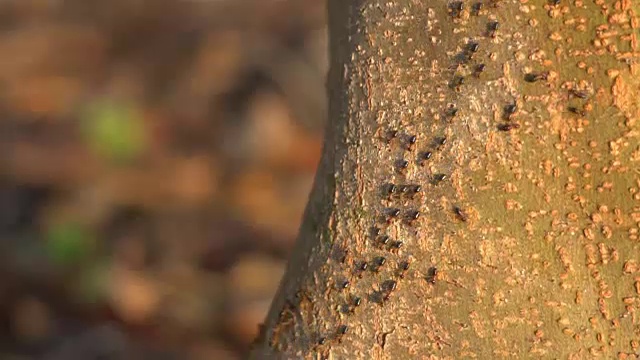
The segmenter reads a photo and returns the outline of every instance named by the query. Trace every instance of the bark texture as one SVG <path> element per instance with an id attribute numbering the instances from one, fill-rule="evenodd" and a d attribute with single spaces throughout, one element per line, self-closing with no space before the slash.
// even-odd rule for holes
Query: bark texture
<path id="1" fill-rule="evenodd" d="M 322 159 L 293 257 L 252 355 L 256 359 L 284 358 L 393 359 L 635 358 L 640 351 L 640 95 L 639 2 L 632 0 L 481 0 L 477 1 L 409 0 L 329 0 L 331 70 L 329 76 L 330 117 Z"/>

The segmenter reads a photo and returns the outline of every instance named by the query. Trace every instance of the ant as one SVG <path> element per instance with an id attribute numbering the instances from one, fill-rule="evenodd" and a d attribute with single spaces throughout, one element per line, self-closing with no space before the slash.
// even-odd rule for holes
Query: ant
<path id="1" fill-rule="evenodd" d="M 409 224 L 413 224 L 420 216 L 420 212 L 417 210 L 412 210 L 406 214 L 406 219 Z"/>
<path id="2" fill-rule="evenodd" d="M 447 179 L 447 175 L 445 174 L 441 174 L 441 173 L 433 176 L 432 184 L 437 185 L 443 181 Z"/>
<path id="3" fill-rule="evenodd" d="M 408 192 L 408 196 L 412 199 L 417 195 L 421 193 L 422 191 L 422 186 L 420 185 L 416 184 L 414 185 L 410 185 L 410 189 Z"/>
<path id="4" fill-rule="evenodd" d="M 384 301 L 388 300 L 392 292 L 396 290 L 397 286 L 397 282 L 394 280 L 388 280 L 383 283 L 381 287 L 385 293 L 386 294 L 382 297 Z"/>
<path id="5" fill-rule="evenodd" d="M 397 208 L 390 208 L 386 210 L 386 221 L 387 223 L 391 222 L 391 220 L 398 217 L 400 213 L 400 210 Z"/>
<path id="6" fill-rule="evenodd" d="M 336 339 L 340 342 L 342 341 L 342 337 L 347 333 L 348 327 L 349 326 L 342 324 L 344 325 L 340 325 L 338 329 L 337 328 Z"/>
<path id="7" fill-rule="evenodd" d="M 510 119 L 513 114 L 517 111 L 517 104 L 515 103 L 511 104 L 506 105 L 503 109 L 504 111 L 504 118 L 506 119 Z"/>
<path id="8" fill-rule="evenodd" d="M 385 235 L 379 241 L 379 246 L 382 247 L 387 246 L 389 244 L 390 240 L 389 236 Z"/>
<path id="9" fill-rule="evenodd" d="M 583 91 L 572 89 L 568 92 L 573 96 L 582 99 L 587 99 L 589 95 L 586 91 Z"/>
<path id="10" fill-rule="evenodd" d="M 446 110 L 446 115 L 451 118 L 455 117 L 458 112 L 458 109 L 454 106 Z"/>
<path id="11" fill-rule="evenodd" d="M 426 151 L 421 154 L 420 155 L 419 160 L 419 164 L 420 166 L 424 166 L 424 163 L 432 157 L 432 152 L 428 151 Z"/>
<path id="12" fill-rule="evenodd" d="M 571 106 L 567 108 L 569 112 L 585 117 L 583 116 L 586 116 L 586 112 L 584 110 L 576 108 L 576 107 Z"/>
<path id="13" fill-rule="evenodd" d="M 479 78 L 481 74 L 485 71 L 486 65 L 483 63 L 482 63 L 475 66 L 473 74 L 474 77 Z"/>
<path id="14" fill-rule="evenodd" d="M 398 131 L 396 130 L 392 130 L 388 131 L 384 138 L 387 145 L 391 143 L 391 141 L 397 137 L 398 133 Z"/>
<path id="15" fill-rule="evenodd" d="M 474 53 L 478 52 L 480 46 L 479 43 L 475 42 L 471 42 L 467 45 L 467 49 L 470 54 L 470 55 Z"/>
<path id="16" fill-rule="evenodd" d="M 477 2 L 473 4 L 472 9 L 472 15 L 477 16 L 479 15 L 483 7 L 483 3 L 481 2 Z"/>
<path id="17" fill-rule="evenodd" d="M 464 3 L 461 1 L 457 1 L 452 3 L 449 5 L 449 14 L 453 17 L 460 17 L 461 14 L 464 8 Z"/>
<path id="18" fill-rule="evenodd" d="M 405 171 L 408 167 L 409 163 L 408 161 L 404 159 L 401 159 L 397 161 L 396 165 L 399 172 L 401 172 Z"/>
<path id="19" fill-rule="evenodd" d="M 406 273 L 409 269 L 410 267 L 410 263 L 407 261 L 403 261 L 400 265 L 400 271 L 399 278 L 404 279 Z"/>
<path id="20" fill-rule="evenodd" d="M 511 130 L 520 128 L 520 125 L 516 123 L 508 123 L 504 124 L 500 124 L 497 126 L 498 130 L 503 131 L 509 131 Z"/>
<path id="21" fill-rule="evenodd" d="M 546 81 L 548 78 L 548 72 L 544 72 L 540 73 L 529 73 L 525 74 L 524 79 L 527 82 L 532 83 L 543 80 Z"/>
<path id="22" fill-rule="evenodd" d="M 492 21 L 487 24 L 487 35 L 491 37 L 491 38 L 495 38 L 500 25 L 498 24 L 500 23 L 496 21 Z"/>
<path id="23" fill-rule="evenodd" d="M 390 199 L 397 191 L 397 187 L 395 184 L 389 183 L 383 187 L 383 194 L 384 194 Z"/>
<path id="24" fill-rule="evenodd" d="M 402 241 L 395 241 L 390 247 L 390 251 L 395 252 L 399 251 L 403 246 L 404 245 Z"/>
<path id="25" fill-rule="evenodd" d="M 468 220 L 468 216 L 467 215 L 460 207 L 456 206 L 454 208 L 454 212 L 459 220 L 465 222 Z"/>
<path id="26" fill-rule="evenodd" d="M 411 150 L 414 146 L 417 140 L 417 136 L 415 135 L 411 135 L 408 139 L 407 141 L 406 150 Z"/>
<path id="27" fill-rule="evenodd" d="M 455 90 L 458 91 L 460 90 L 460 85 L 461 87 L 464 83 L 465 79 L 463 76 L 457 75 L 450 81 L 449 86 L 450 88 Z"/>
<path id="28" fill-rule="evenodd" d="M 436 146 L 439 151 L 447 142 L 447 138 L 445 137 L 436 137 L 434 140 Z"/>
<path id="29" fill-rule="evenodd" d="M 386 258 L 384 257 L 379 257 L 374 260 L 375 267 L 372 270 L 375 272 L 379 272 L 381 268 L 386 262 Z"/>
<path id="30" fill-rule="evenodd" d="M 409 192 L 410 188 L 409 185 L 399 185 L 398 189 L 400 190 L 398 192 L 401 197 L 405 195 Z"/>
<path id="31" fill-rule="evenodd" d="M 438 273 L 438 269 L 435 267 L 431 267 L 430 269 L 429 267 L 428 273 L 426 277 L 426 281 L 431 284 L 435 284 L 436 282 L 437 277 Z"/>
<path id="32" fill-rule="evenodd" d="M 374 238 L 380 235 L 382 230 L 379 228 L 374 226 L 374 227 L 371 228 L 371 233 Z"/>

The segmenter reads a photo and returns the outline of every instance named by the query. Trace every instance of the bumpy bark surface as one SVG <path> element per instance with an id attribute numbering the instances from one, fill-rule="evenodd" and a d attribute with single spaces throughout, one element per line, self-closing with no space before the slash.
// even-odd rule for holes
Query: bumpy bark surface
<path id="1" fill-rule="evenodd" d="M 640 73 L 638 41 L 640 2 L 629 0 L 487 0 L 454 2 L 417 0 L 332 0 L 329 4 L 332 70 L 329 76 L 330 118 L 323 157 L 294 255 L 253 354 L 254 358 L 416 359 L 513 358 L 583 359 L 590 358 L 633 358 L 640 350 Z"/>

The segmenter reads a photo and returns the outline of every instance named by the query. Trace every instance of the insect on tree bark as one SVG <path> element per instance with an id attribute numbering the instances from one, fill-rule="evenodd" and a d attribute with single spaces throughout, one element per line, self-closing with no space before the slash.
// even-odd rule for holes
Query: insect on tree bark
<path id="1" fill-rule="evenodd" d="M 629 0 L 466 0 L 462 1 L 374 0 L 328 0 L 331 68 L 328 78 L 330 112 L 323 155 L 292 259 L 251 356 L 256 359 L 397 359 L 634 358 L 640 351 L 640 141 L 640 54 L 638 46 L 640 2 Z M 421 186 L 415 197 L 399 192 L 404 186 Z"/>

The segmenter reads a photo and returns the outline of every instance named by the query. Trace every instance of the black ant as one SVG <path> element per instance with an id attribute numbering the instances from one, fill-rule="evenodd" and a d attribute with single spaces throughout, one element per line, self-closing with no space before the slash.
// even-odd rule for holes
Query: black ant
<path id="1" fill-rule="evenodd" d="M 386 258 L 382 257 L 379 257 L 374 260 L 375 267 L 372 270 L 375 272 L 379 272 L 381 267 L 386 263 Z"/>
<path id="2" fill-rule="evenodd" d="M 360 266 L 358 268 L 359 274 L 359 278 L 362 278 L 363 276 L 362 272 L 366 271 L 368 268 L 368 264 L 365 260 L 365 262 L 362 262 Z"/>
<path id="3" fill-rule="evenodd" d="M 486 65 L 483 63 L 476 65 L 474 69 L 473 75 L 477 78 L 485 71 Z"/>
<path id="4" fill-rule="evenodd" d="M 417 136 L 415 135 L 413 135 L 408 138 L 407 143 L 406 149 L 409 150 L 411 150 L 415 144 L 417 140 Z"/>
<path id="5" fill-rule="evenodd" d="M 424 151 L 426 152 L 421 153 L 419 158 L 419 162 L 420 166 L 424 166 L 424 163 L 432 157 L 432 152 L 428 151 Z"/>
<path id="6" fill-rule="evenodd" d="M 347 332 L 348 328 L 347 325 L 340 325 L 338 329 L 337 328 L 336 339 L 339 341 L 337 342 L 341 342 L 342 338 Z"/>
<path id="7" fill-rule="evenodd" d="M 527 82 L 532 83 L 543 80 L 546 81 L 548 78 L 548 72 L 544 72 L 540 73 L 529 73 L 525 74 L 524 79 Z"/>
<path id="8" fill-rule="evenodd" d="M 374 226 L 371 230 L 371 233 L 374 238 L 380 235 L 382 230 L 379 228 Z"/>
<path id="9" fill-rule="evenodd" d="M 581 116 L 586 116 L 586 112 L 584 110 L 576 108 L 577 107 L 570 106 L 569 108 L 568 106 L 568 111 Z"/>
<path id="10" fill-rule="evenodd" d="M 504 123 L 506 124 L 501 124 L 497 125 L 498 130 L 507 132 L 508 131 L 520 128 L 520 125 L 516 123 Z"/>
<path id="11" fill-rule="evenodd" d="M 468 220 L 468 216 L 467 215 L 460 207 L 456 206 L 454 206 L 454 212 L 460 221 L 466 222 Z"/>
<path id="12" fill-rule="evenodd" d="M 397 282 L 394 280 L 388 280 L 383 283 L 381 287 L 385 293 L 386 294 L 382 297 L 384 301 L 388 300 L 392 292 L 396 290 L 397 286 Z"/>
<path id="13" fill-rule="evenodd" d="M 389 236 L 386 235 L 381 238 L 380 237 L 379 243 L 381 247 L 383 247 L 389 244 L 390 240 Z"/>
<path id="14" fill-rule="evenodd" d="M 393 219 L 398 217 L 400 213 L 400 210 L 396 208 L 390 208 L 386 210 L 387 222 L 389 222 Z"/>
<path id="15" fill-rule="evenodd" d="M 460 90 L 459 86 L 463 85 L 465 80 L 463 76 L 457 75 L 450 81 L 449 86 L 450 88 L 458 91 Z"/>
<path id="16" fill-rule="evenodd" d="M 431 284 L 435 284 L 436 282 L 437 277 L 438 273 L 438 269 L 435 267 L 431 267 L 430 269 L 429 267 L 428 273 L 426 277 L 426 281 Z"/>
<path id="17" fill-rule="evenodd" d="M 436 137 L 434 141 L 437 148 L 439 151 L 447 142 L 447 138 L 445 137 Z"/>
<path id="18" fill-rule="evenodd" d="M 572 89 L 568 92 L 573 96 L 582 99 L 587 99 L 589 95 L 586 91 L 583 91 Z"/>
<path id="19" fill-rule="evenodd" d="M 446 180 L 447 176 L 446 174 L 437 174 L 433 176 L 432 182 L 434 185 L 438 185 L 441 182 L 445 180 Z"/>
<path id="20" fill-rule="evenodd" d="M 455 117 L 458 112 L 458 110 L 455 106 L 448 109 L 447 108 L 446 115 L 451 118 Z"/>
<path id="21" fill-rule="evenodd" d="M 459 17 L 461 14 L 464 8 L 464 3 L 461 1 L 456 1 L 449 4 L 449 14 L 453 17 Z"/>
<path id="22" fill-rule="evenodd" d="M 493 38 L 495 37 L 499 28 L 499 22 L 495 21 L 492 21 L 487 24 L 487 35 Z"/>
<path id="23" fill-rule="evenodd" d="M 479 43 L 475 42 L 470 42 L 467 46 L 467 48 L 468 52 L 473 53 L 479 52 L 478 51 L 480 46 Z"/>
<path id="24" fill-rule="evenodd" d="M 404 279 L 406 273 L 409 269 L 410 267 L 410 263 L 407 261 L 403 261 L 400 265 L 399 267 L 400 271 L 398 276 L 400 277 L 398 278 Z"/>
<path id="25" fill-rule="evenodd" d="M 387 280 L 384 284 L 384 288 L 388 291 L 390 292 L 395 290 L 397 287 L 397 282 L 394 280 Z"/>
<path id="26" fill-rule="evenodd" d="M 395 241 L 392 245 L 391 243 L 390 250 L 393 251 L 398 251 L 403 247 L 404 243 L 401 241 Z"/>
<path id="27" fill-rule="evenodd" d="M 472 15 L 478 16 L 481 11 L 483 7 L 483 3 L 481 2 L 476 2 L 478 3 L 474 3 L 472 7 Z"/>
<path id="28" fill-rule="evenodd" d="M 405 244 L 401 241 L 396 241 L 389 247 L 389 251 L 393 252 L 391 253 L 395 253 L 399 251 L 401 251 L 400 250 L 404 245 Z"/>
<path id="29" fill-rule="evenodd" d="M 392 140 L 396 138 L 398 134 L 398 131 L 396 130 L 389 130 L 384 138 L 387 144 L 390 144 Z"/>
<path id="30" fill-rule="evenodd" d="M 412 199 L 417 195 L 421 193 L 422 191 L 422 186 L 417 184 L 413 185 L 411 185 L 410 184 L 409 189 L 407 192 L 408 196 Z"/>
<path id="31" fill-rule="evenodd" d="M 504 109 L 504 118 L 506 119 L 510 119 L 513 114 L 517 111 L 517 104 L 515 103 L 511 104 L 509 104 L 505 106 L 504 105 L 503 111 Z"/>
<path id="32" fill-rule="evenodd" d="M 411 224 L 419 218 L 420 214 L 421 213 L 417 210 L 411 210 L 406 216 L 406 218 L 407 222 Z"/>
<path id="33" fill-rule="evenodd" d="M 472 41 L 467 44 L 466 48 L 460 55 L 462 62 L 465 62 L 471 60 L 474 54 L 478 52 L 480 47 L 479 43 Z"/>
<path id="34" fill-rule="evenodd" d="M 409 164 L 409 162 L 408 161 L 404 159 L 401 159 L 397 161 L 396 165 L 399 172 L 401 172 L 407 169 Z"/>
<path id="35" fill-rule="evenodd" d="M 384 186 L 383 193 L 389 198 L 391 198 L 397 191 L 397 187 L 395 184 L 389 183 Z"/>
<path id="36" fill-rule="evenodd" d="M 366 262 L 364 262 L 360 265 L 359 270 L 362 271 L 366 271 L 368 267 L 368 263 Z"/>

